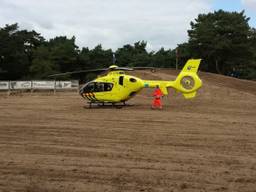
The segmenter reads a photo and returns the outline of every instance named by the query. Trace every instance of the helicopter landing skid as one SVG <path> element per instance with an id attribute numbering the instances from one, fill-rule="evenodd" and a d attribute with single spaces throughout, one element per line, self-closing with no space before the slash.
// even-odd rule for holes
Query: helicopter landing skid
<path id="1" fill-rule="evenodd" d="M 124 107 L 132 106 L 134 106 L 130 104 L 126 104 L 125 102 L 116 103 L 106 102 L 88 102 L 89 106 L 84 106 L 84 108 L 90 108 L 88 109 L 95 108 L 115 108 L 120 109 Z"/>

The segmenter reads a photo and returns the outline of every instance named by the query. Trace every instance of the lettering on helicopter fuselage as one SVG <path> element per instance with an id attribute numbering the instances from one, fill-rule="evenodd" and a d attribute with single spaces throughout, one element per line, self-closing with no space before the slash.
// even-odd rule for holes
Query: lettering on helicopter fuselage
<path id="1" fill-rule="evenodd" d="M 189 66 L 188 65 L 187 70 L 191 70 L 193 68 L 197 68 L 193 66 Z"/>

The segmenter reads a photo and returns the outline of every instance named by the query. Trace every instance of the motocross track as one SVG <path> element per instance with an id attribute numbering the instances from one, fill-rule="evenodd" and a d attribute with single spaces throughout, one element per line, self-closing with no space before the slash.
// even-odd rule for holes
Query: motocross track
<path id="1" fill-rule="evenodd" d="M 208 73 L 200 73 L 203 83 L 203 87 L 194 100 L 186 100 L 179 94 L 171 90 L 168 98 L 164 98 L 164 107 L 162 111 L 150 109 L 152 90 L 146 89 L 127 103 L 134 105 L 118 109 L 109 107 L 88 109 L 83 107 L 86 102 L 76 93 L 35 93 L 17 94 L 9 97 L 4 94 L 0 95 L 0 192 L 7 192 L 13 191 L 40 192 L 106 191 L 110 192 L 121 191 L 151 191 L 174 192 L 181 191 L 194 192 L 207 191 L 256 192 L 256 82 L 236 79 Z M 135 73 L 145 79 L 174 79 L 177 72 L 169 70 L 155 73 L 145 72 Z"/>

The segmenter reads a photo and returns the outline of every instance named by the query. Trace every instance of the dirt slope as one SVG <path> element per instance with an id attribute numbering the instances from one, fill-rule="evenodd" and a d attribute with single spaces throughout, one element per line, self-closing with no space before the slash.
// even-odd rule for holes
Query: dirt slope
<path id="1" fill-rule="evenodd" d="M 171 90 L 169 96 L 164 99 L 165 108 L 161 111 L 154 111 L 150 109 L 151 100 L 150 95 L 152 90 L 146 89 L 129 102 L 132 106 L 120 109 L 107 108 L 87 109 L 83 108 L 84 101 L 75 93 L 40 94 L 36 93 L 19 95 L 8 97 L 4 95 L 0 96 L 0 191 L 50 192 L 55 191 L 67 192 L 74 191 L 171 191 L 190 191 L 194 192 L 203 191 L 225 191 L 256 192 L 256 83 L 207 73 L 200 73 L 204 84 L 195 100 L 186 100 L 180 95 Z M 146 72 L 135 73 L 145 79 L 175 79 L 176 71 L 160 71 L 153 74 Z"/>

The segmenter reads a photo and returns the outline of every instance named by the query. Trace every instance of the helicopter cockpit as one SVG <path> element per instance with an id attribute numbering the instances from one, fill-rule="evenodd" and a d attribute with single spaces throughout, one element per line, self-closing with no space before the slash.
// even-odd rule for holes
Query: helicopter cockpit
<path id="1" fill-rule="evenodd" d="M 86 93 L 99 92 L 104 92 L 111 91 L 113 87 L 113 83 L 99 82 L 90 82 L 86 84 L 80 89 L 81 94 L 82 93 Z"/>

